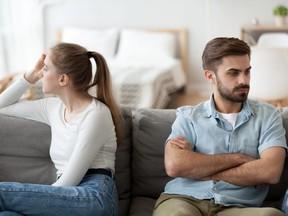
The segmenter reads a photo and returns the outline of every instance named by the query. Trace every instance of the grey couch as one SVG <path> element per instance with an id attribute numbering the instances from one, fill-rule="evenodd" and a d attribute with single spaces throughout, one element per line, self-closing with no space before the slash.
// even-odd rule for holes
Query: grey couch
<path id="1" fill-rule="evenodd" d="M 122 141 L 117 150 L 116 169 L 116 181 L 119 195 L 120 207 L 120 211 L 119 215 L 147 216 L 152 214 L 153 208 L 156 200 L 163 190 L 164 186 L 170 179 L 166 174 L 164 167 L 163 160 L 164 143 L 170 132 L 171 125 L 175 118 L 175 110 L 157 110 L 145 109 L 137 110 L 132 117 L 131 109 L 123 108 L 124 120 Z M 0 181 L 13 181 L 49 184 L 53 182 L 55 178 L 55 169 L 49 157 L 50 129 L 48 125 L 29 120 L 0 115 Z M 286 161 L 285 166 L 281 180 L 279 184 L 271 186 L 269 193 L 263 206 L 278 206 L 285 191 L 288 186 L 288 161 Z M 283 124 L 288 131 L 288 108 L 282 110 Z"/>

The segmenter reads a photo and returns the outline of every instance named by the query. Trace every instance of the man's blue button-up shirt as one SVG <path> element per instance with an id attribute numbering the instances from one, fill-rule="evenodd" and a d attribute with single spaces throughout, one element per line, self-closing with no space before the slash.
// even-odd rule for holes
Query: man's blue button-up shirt
<path id="1" fill-rule="evenodd" d="M 258 159 L 262 151 L 270 147 L 280 147 L 287 148 L 285 136 L 285 131 L 282 124 L 282 120 L 278 109 L 262 102 L 251 100 L 244 102 L 243 107 L 237 118 L 234 129 L 229 122 L 222 118 L 216 110 L 214 105 L 213 96 L 209 101 L 202 103 L 197 106 L 187 106 L 177 109 L 177 117 L 172 126 L 172 131 L 168 139 L 175 138 L 179 136 L 185 137 L 190 143 L 194 151 L 205 154 L 242 153 Z M 165 193 L 174 194 L 179 194 L 194 197 L 198 199 L 214 199 L 215 203 L 222 204 L 226 206 L 233 205 L 256 206 L 260 206 L 264 200 L 268 191 L 268 187 L 242 186 L 238 186 L 222 181 L 199 181 L 192 179 L 179 177 L 168 182 L 165 188 Z"/>

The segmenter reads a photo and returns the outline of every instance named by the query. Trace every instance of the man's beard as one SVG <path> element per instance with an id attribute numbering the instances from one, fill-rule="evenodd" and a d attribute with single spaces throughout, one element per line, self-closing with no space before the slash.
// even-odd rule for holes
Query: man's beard
<path id="1" fill-rule="evenodd" d="M 232 91 L 224 87 L 221 81 L 216 77 L 217 82 L 217 86 L 219 93 L 223 98 L 232 102 L 241 103 L 246 101 L 247 100 L 250 87 L 249 85 L 240 85 L 233 88 Z M 248 93 L 244 93 L 236 95 L 232 94 L 236 91 L 243 89 L 248 89 Z"/>

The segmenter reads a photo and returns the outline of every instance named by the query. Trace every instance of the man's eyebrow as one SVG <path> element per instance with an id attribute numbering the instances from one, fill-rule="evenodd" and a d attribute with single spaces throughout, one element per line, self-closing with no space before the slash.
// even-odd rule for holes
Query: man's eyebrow
<path id="1" fill-rule="evenodd" d="M 249 70 L 251 70 L 252 66 L 251 66 L 247 68 L 246 71 Z"/>
<path id="2" fill-rule="evenodd" d="M 234 68 L 230 68 L 226 71 L 241 71 L 241 69 Z M 247 68 L 246 67 L 245 71 L 250 70 L 251 70 L 252 67 L 251 66 Z"/>
<path id="3" fill-rule="evenodd" d="M 242 71 L 240 69 L 234 68 L 228 68 L 227 72 L 228 71 L 232 71 L 235 72 L 238 71 Z"/>

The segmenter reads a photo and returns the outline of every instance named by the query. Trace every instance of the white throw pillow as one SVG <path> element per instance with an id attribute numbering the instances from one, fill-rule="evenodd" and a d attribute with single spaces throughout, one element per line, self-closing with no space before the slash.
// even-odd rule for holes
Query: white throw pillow
<path id="1" fill-rule="evenodd" d="M 145 61 L 148 64 L 155 63 L 168 59 L 175 58 L 176 54 L 176 37 L 173 33 L 163 32 L 148 31 L 144 30 L 130 29 L 123 29 L 120 34 L 120 40 L 118 50 L 116 56 L 118 61 L 123 62 L 141 62 Z"/>
<path id="2" fill-rule="evenodd" d="M 62 30 L 62 34 L 61 39 L 62 42 L 73 43 L 75 43 L 80 45 L 84 47 L 90 51 L 94 51 L 98 52 L 104 56 L 104 58 L 112 58 L 115 56 L 117 48 L 119 37 L 119 30 L 115 28 L 99 29 L 88 29 L 72 27 L 67 27 Z"/>

